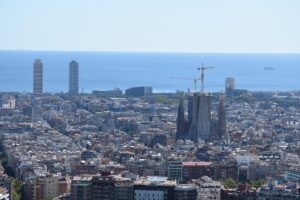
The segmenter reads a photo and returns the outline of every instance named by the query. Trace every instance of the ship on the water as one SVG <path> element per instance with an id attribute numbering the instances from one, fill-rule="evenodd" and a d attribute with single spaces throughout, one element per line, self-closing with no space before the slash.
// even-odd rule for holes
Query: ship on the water
<path id="1" fill-rule="evenodd" d="M 267 66 L 262 69 L 266 70 L 270 70 L 270 71 L 274 70 L 274 67 Z"/>

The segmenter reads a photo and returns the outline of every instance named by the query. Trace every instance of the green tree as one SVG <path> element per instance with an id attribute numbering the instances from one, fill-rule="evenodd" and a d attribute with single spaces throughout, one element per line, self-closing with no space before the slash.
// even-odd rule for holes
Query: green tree
<path id="1" fill-rule="evenodd" d="M 4 158 L 1 158 L 1 163 L 4 168 L 8 165 L 8 161 L 6 157 L 2 157 Z"/>
<path id="2" fill-rule="evenodd" d="M 23 199 L 20 197 L 22 197 L 21 192 L 22 194 L 22 181 L 18 179 L 13 179 L 12 182 L 11 195 L 11 199 L 14 200 L 19 200 Z"/>
<path id="3" fill-rule="evenodd" d="M 236 181 L 231 178 L 227 179 L 226 179 L 222 181 L 222 183 L 225 187 L 226 188 L 236 188 L 237 185 Z"/>
<path id="4" fill-rule="evenodd" d="M 253 187 L 258 188 L 266 183 L 266 181 L 262 179 L 258 180 L 252 180 L 248 183 Z"/>

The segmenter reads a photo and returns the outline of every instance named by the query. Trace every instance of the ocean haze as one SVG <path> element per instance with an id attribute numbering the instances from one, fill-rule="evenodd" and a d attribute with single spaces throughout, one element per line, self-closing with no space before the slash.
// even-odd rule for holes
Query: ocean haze
<path id="1" fill-rule="evenodd" d="M 199 72 L 195 69 L 203 63 L 209 66 L 214 66 L 217 68 L 207 70 L 205 75 L 205 86 L 207 91 L 220 91 L 224 90 L 225 77 L 234 77 L 236 80 L 236 87 L 241 89 L 256 90 L 296 90 L 300 89 L 300 54 L 247 54 L 197 53 L 162 53 L 106 52 L 69 52 L 47 51 L 0 51 L 0 91 L 5 92 L 11 91 L 26 92 L 32 92 L 33 65 L 34 59 L 41 58 L 44 65 L 44 92 L 67 92 L 68 88 L 68 76 L 69 62 L 72 60 L 79 62 L 80 74 L 80 91 L 82 87 L 84 92 L 90 92 L 93 90 L 109 90 L 115 87 L 123 89 L 136 86 L 153 86 L 154 91 L 159 92 L 173 92 L 177 90 L 185 90 L 194 88 L 192 80 L 182 80 L 173 78 L 194 78 L 199 77 Z M 271 67 L 275 70 L 264 70 L 264 67 Z"/>
<path id="2" fill-rule="evenodd" d="M 243 53 L 248 52 L 257 53 L 261 52 L 270 53 L 300 53 L 300 28 L 299 24 L 300 14 L 299 10 L 300 0 L 246 0 L 242 1 L 230 0 L 191 0 L 187 1 L 177 0 L 153 0 L 149 1 L 133 0 L 113 0 L 109 1 L 99 0 L 78 1 L 70 0 L 46 0 L 42 1 L 32 0 L 21 1 L 17 0 L 0 1 L 0 22 L 1 26 L 0 37 L 1 49 L 51 50 L 94 51 L 112 51 L 191 52 L 236 52 Z"/>

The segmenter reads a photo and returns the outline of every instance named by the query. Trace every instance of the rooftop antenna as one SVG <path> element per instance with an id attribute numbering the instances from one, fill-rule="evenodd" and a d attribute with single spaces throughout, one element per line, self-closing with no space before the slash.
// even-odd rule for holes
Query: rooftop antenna
<path id="1" fill-rule="evenodd" d="M 200 76 L 199 80 L 201 80 L 201 93 L 204 93 L 204 71 L 207 69 L 211 69 L 216 67 L 211 66 L 205 67 L 204 63 L 202 63 L 201 67 L 199 67 L 196 69 L 200 71 Z"/>

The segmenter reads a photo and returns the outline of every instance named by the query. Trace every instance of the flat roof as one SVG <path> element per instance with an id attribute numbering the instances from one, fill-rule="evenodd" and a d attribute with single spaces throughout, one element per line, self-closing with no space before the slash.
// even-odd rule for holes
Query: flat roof
<path id="1" fill-rule="evenodd" d="M 203 161 L 195 162 L 190 161 L 188 162 L 183 162 L 182 165 L 185 166 L 209 166 L 213 163 L 210 162 L 207 162 Z"/>
<path id="2" fill-rule="evenodd" d="M 154 182 L 160 182 L 167 181 L 168 177 L 158 176 L 148 176 L 147 179 L 147 181 Z"/>
<path id="3" fill-rule="evenodd" d="M 0 188 L 0 193 L 7 192 L 7 190 L 5 188 L 1 187 Z"/>

